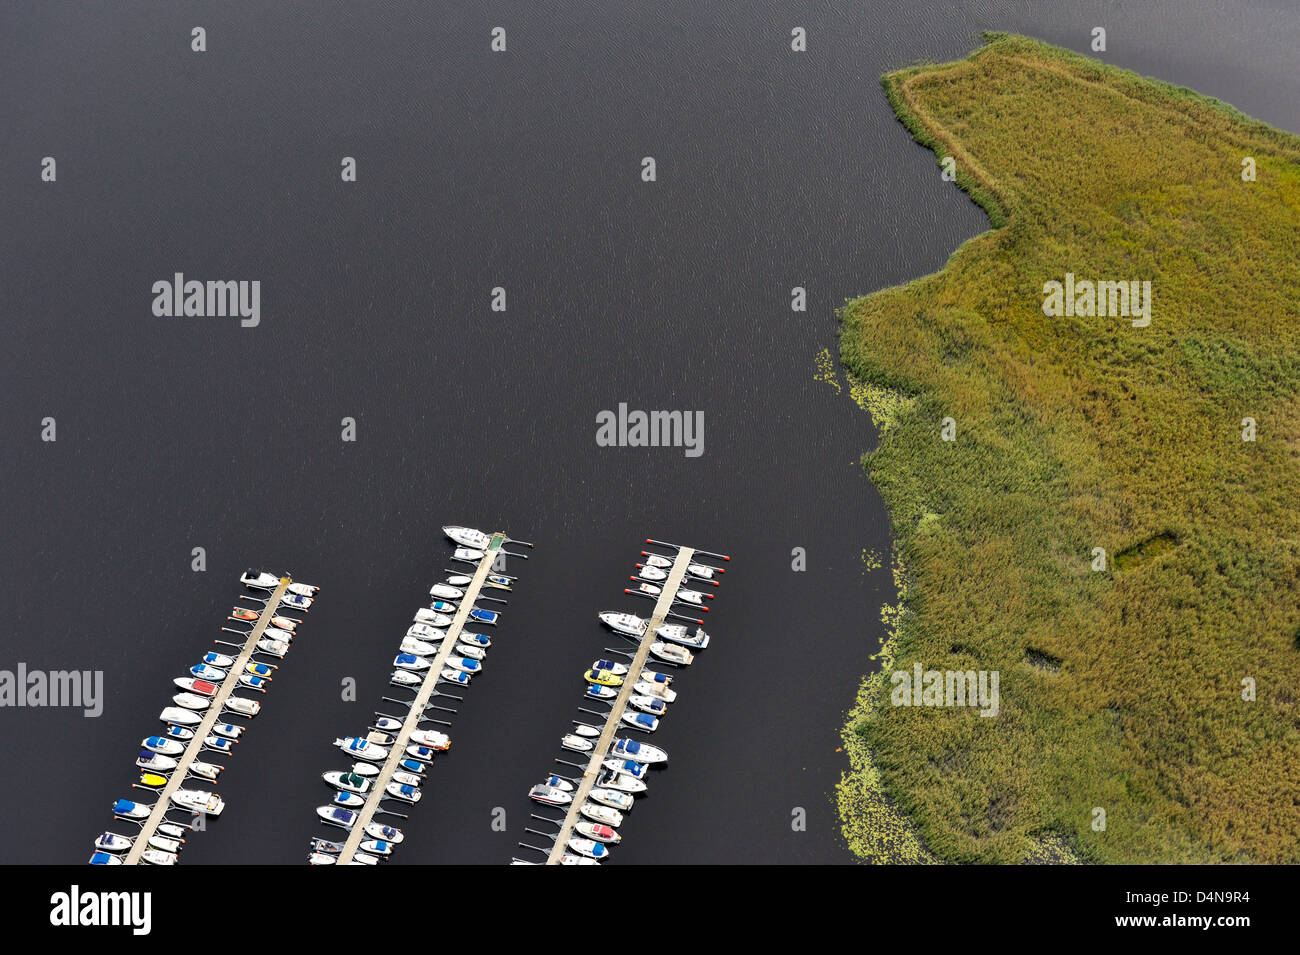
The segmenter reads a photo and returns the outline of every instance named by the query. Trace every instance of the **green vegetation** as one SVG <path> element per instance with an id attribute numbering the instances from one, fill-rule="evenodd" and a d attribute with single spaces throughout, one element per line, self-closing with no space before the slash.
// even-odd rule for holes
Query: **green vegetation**
<path id="1" fill-rule="evenodd" d="M 1000 715 L 982 719 L 973 708 L 890 707 L 887 676 L 869 678 L 845 735 L 853 769 L 839 791 L 846 837 L 867 858 L 1008 862 L 1078 858 L 1095 862 L 1300 861 L 1300 261 L 1300 138 L 1271 129 L 1217 101 L 1021 37 L 989 34 L 987 44 L 962 62 L 915 67 L 885 76 L 884 87 L 900 118 L 921 143 L 956 160 L 957 181 L 988 213 L 995 229 L 967 242 L 936 275 L 850 302 L 842 311 L 841 358 L 864 402 L 877 402 L 889 423 L 864 466 L 886 501 L 907 578 L 885 667 L 1000 671 Z M 1152 282 L 1152 322 L 1141 329 L 1124 317 L 1044 316 L 1044 284 L 1069 272 L 1081 278 Z M 1243 157 L 1255 159 L 1257 181 L 1242 181 Z M 1257 441 L 1243 440 L 1244 418 L 1257 421 Z M 944 418 L 953 418 L 956 440 L 939 439 Z M 1094 548 L 1105 548 L 1105 569 L 1097 572 Z"/>

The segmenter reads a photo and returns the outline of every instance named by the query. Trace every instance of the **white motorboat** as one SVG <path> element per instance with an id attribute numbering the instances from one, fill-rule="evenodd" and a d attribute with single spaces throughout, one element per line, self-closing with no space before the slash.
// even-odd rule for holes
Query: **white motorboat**
<path id="1" fill-rule="evenodd" d="M 177 854 L 162 851 L 157 849 L 150 848 L 144 850 L 140 856 L 141 861 L 151 865 L 173 865 L 177 863 L 178 859 Z"/>
<path id="2" fill-rule="evenodd" d="M 112 811 L 115 816 L 135 820 L 145 819 L 152 813 L 153 805 L 144 804 L 125 799 L 117 799 L 112 807 Z"/>
<path id="3" fill-rule="evenodd" d="M 222 668 L 228 668 L 232 666 L 234 662 L 233 658 L 227 655 L 212 651 L 208 651 L 203 658 L 203 663 Z"/>
<path id="4" fill-rule="evenodd" d="M 589 684 L 586 689 L 586 696 L 594 699 L 611 700 L 617 697 L 619 693 L 618 689 L 614 687 Z"/>
<path id="5" fill-rule="evenodd" d="M 280 580 L 276 575 L 252 569 L 248 569 L 241 577 L 239 581 L 247 587 L 266 590 L 274 590 L 279 584 Z"/>
<path id="6" fill-rule="evenodd" d="M 442 680 L 462 685 L 468 685 L 471 680 L 471 675 L 465 672 L 461 672 L 450 668 L 444 668 L 440 674 Z"/>
<path id="7" fill-rule="evenodd" d="M 369 791 L 371 784 L 370 780 L 356 773 L 350 772 L 331 771 L 323 773 L 322 777 L 327 784 L 339 790 L 360 794 L 364 794 Z"/>
<path id="8" fill-rule="evenodd" d="M 358 776 L 368 777 L 378 776 L 380 768 L 373 764 L 365 762 L 354 762 L 350 771 Z"/>
<path id="9" fill-rule="evenodd" d="M 645 559 L 647 565 L 665 569 L 669 568 L 673 565 L 673 560 L 664 556 L 643 551 L 642 555 Z"/>
<path id="10" fill-rule="evenodd" d="M 485 658 L 486 652 L 484 648 L 470 645 L 462 643 L 458 643 L 454 650 L 465 657 L 481 661 Z"/>
<path id="11" fill-rule="evenodd" d="M 598 738 L 601 734 L 601 728 L 582 723 L 576 724 L 575 733 L 580 736 L 593 738 Z"/>
<path id="12" fill-rule="evenodd" d="M 458 607 L 456 603 L 445 600 L 435 600 L 430 604 L 429 609 L 437 613 L 448 614 L 453 614 L 457 611 Z"/>
<path id="13" fill-rule="evenodd" d="M 362 796 L 355 793 L 341 792 L 336 793 L 333 799 L 333 804 L 339 806 L 350 808 L 358 808 L 364 806 L 366 801 Z"/>
<path id="14" fill-rule="evenodd" d="M 705 579 L 712 579 L 716 573 L 723 573 L 721 569 L 697 563 L 689 563 L 687 569 L 687 573 L 695 577 Z"/>
<path id="15" fill-rule="evenodd" d="M 471 659 L 464 657 L 449 657 L 446 662 L 447 666 L 452 669 L 471 674 L 476 674 L 482 670 L 482 664 L 477 660 Z"/>
<path id="16" fill-rule="evenodd" d="M 355 823 L 358 816 L 356 812 L 337 806 L 327 805 L 318 807 L 316 811 L 319 817 L 327 824 L 350 830 Z"/>
<path id="17" fill-rule="evenodd" d="M 155 835 L 148 838 L 147 845 L 151 848 L 156 849 L 160 851 L 170 853 L 174 855 L 178 853 L 184 841 L 175 839 L 168 838 L 161 836 Z"/>
<path id="18" fill-rule="evenodd" d="M 355 737 L 347 737 L 334 740 L 334 744 L 350 756 L 370 762 L 378 762 L 387 758 L 389 752 L 387 748 L 367 740 Z"/>
<path id="19" fill-rule="evenodd" d="M 216 724 L 212 728 L 214 734 L 233 741 L 238 739 L 246 728 L 232 724 L 226 723 L 224 724 Z"/>
<path id="20" fill-rule="evenodd" d="M 656 582 L 667 580 L 668 572 L 660 568 L 638 564 L 639 572 L 639 577 L 644 580 Z"/>
<path id="21" fill-rule="evenodd" d="M 443 533 L 454 542 L 468 548 L 485 551 L 492 540 L 491 536 L 476 529 L 452 525 L 442 527 Z"/>
<path id="22" fill-rule="evenodd" d="M 437 628 L 444 628 L 451 624 L 452 619 L 445 615 L 429 611 L 424 620 L 420 622 L 421 615 L 417 613 L 417 622 L 412 624 L 408 629 L 405 636 L 437 642 L 441 642 L 446 636 L 446 632 Z"/>
<path id="23" fill-rule="evenodd" d="M 313 852 L 309 854 L 308 861 L 309 865 L 332 865 L 337 864 L 337 858 L 333 855 L 328 854 L 321 852 Z"/>
<path id="24" fill-rule="evenodd" d="M 191 667 L 189 672 L 195 677 L 201 679 L 214 682 L 218 682 L 225 679 L 228 674 L 227 670 L 206 664 L 198 664 Z"/>
<path id="25" fill-rule="evenodd" d="M 203 720 L 202 716 L 194 711 L 178 707 L 166 707 L 160 714 L 160 719 L 166 722 L 189 726 L 197 725 Z"/>
<path id="26" fill-rule="evenodd" d="M 256 716 L 260 710 L 261 706 L 260 702 L 246 699 L 241 697 L 230 696 L 226 700 L 224 705 L 226 709 L 236 714 L 251 717 Z"/>
<path id="27" fill-rule="evenodd" d="M 600 864 L 596 859 L 583 857 L 574 853 L 564 853 L 561 858 L 561 865 L 578 865 L 595 866 Z"/>
<path id="28" fill-rule="evenodd" d="M 647 713 L 631 712 L 625 712 L 621 716 L 621 721 L 634 728 L 647 732 L 655 732 L 659 725 L 659 719 Z"/>
<path id="29" fill-rule="evenodd" d="M 594 748 L 594 744 L 590 739 L 574 734 L 567 734 L 562 738 L 561 743 L 562 747 L 568 750 L 584 753 L 590 753 Z"/>
<path id="30" fill-rule="evenodd" d="M 271 680 L 269 677 L 257 676 L 250 673 L 241 673 L 238 681 L 240 685 L 261 692 L 265 692 Z"/>
<path id="31" fill-rule="evenodd" d="M 484 550 L 469 548 L 456 548 L 453 554 L 453 559 L 465 562 L 477 563 L 483 560 L 485 556 Z"/>
<path id="32" fill-rule="evenodd" d="M 428 660 L 413 653 L 399 653 L 393 661 L 393 665 L 399 668 L 414 671 L 421 671 L 429 669 L 430 663 Z"/>
<path id="33" fill-rule="evenodd" d="M 580 808 L 580 813 L 592 821 L 614 827 L 620 826 L 624 818 L 622 812 L 611 807 L 590 802 L 586 802 Z"/>
<path id="34" fill-rule="evenodd" d="M 575 852 L 590 859 L 597 860 L 607 858 L 609 854 L 608 848 L 604 845 L 591 839 L 581 838 L 571 838 L 568 842 L 568 846 Z"/>
<path id="35" fill-rule="evenodd" d="M 404 836 L 401 830 L 394 827 L 372 822 L 365 826 L 365 833 L 376 839 L 385 841 L 392 845 L 400 844 L 403 840 Z"/>
<path id="36" fill-rule="evenodd" d="M 288 631 L 293 631 L 301 621 L 278 615 L 274 615 L 271 620 L 271 624 L 275 627 Z"/>
<path id="37" fill-rule="evenodd" d="M 200 711 L 208 709 L 211 705 L 211 699 L 191 693 L 186 692 L 173 695 L 173 701 L 180 707 L 187 709 Z"/>
<path id="38" fill-rule="evenodd" d="M 567 792 L 571 792 L 575 790 L 575 784 L 564 778 L 552 773 L 545 782 L 545 785 Z"/>
<path id="39" fill-rule="evenodd" d="M 408 686 L 416 686 L 420 685 L 424 682 L 423 678 L 408 670 L 398 669 L 393 672 L 390 676 L 390 682 L 397 685 Z"/>
<path id="40" fill-rule="evenodd" d="M 389 796 L 411 804 L 417 803 L 422 797 L 422 793 L 417 787 L 394 780 L 386 785 L 385 790 Z"/>
<path id="41" fill-rule="evenodd" d="M 162 735 L 169 739 L 175 740 L 187 743 L 194 738 L 194 731 L 181 726 L 173 725 L 169 725 L 164 730 Z"/>
<path id="42" fill-rule="evenodd" d="M 282 659 L 287 653 L 289 646 L 287 642 L 271 639 L 260 639 L 257 644 L 258 650 Z"/>
<path id="43" fill-rule="evenodd" d="M 181 754 L 186 748 L 176 741 L 165 737 L 151 736 L 142 740 L 141 746 L 153 752 L 167 756 L 176 756 Z"/>
<path id="44" fill-rule="evenodd" d="M 614 741 L 609 751 L 612 756 L 620 757 L 642 763 L 663 763 L 667 761 L 668 755 L 663 749 L 639 741 L 626 738 L 619 738 Z"/>
<path id="45" fill-rule="evenodd" d="M 566 805 L 572 802 L 573 797 L 572 793 L 544 783 L 533 786 L 529 792 L 529 797 L 535 801 L 549 805 L 558 806 Z"/>
<path id="46" fill-rule="evenodd" d="M 689 665 L 694 661 L 694 655 L 683 647 L 675 644 L 656 641 L 650 645 L 650 653 L 660 659 L 684 666 Z"/>
<path id="47" fill-rule="evenodd" d="M 358 851 L 354 853 L 353 858 L 349 865 L 369 865 L 373 866 L 378 864 L 378 857 L 371 854 Z"/>
<path id="48" fill-rule="evenodd" d="M 123 859 L 117 855 L 101 851 L 95 851 L 89 860 L 89 864 L 94 865 L 123 865 Z"/>
<path id="49" fill-rule="evenodd" d="M 618 676 L 624 675 L 628 673 L 628 666 L 614 661 L 603 659 L 594 660 L 591 666 L 592 670 L 608 672 Z"/>
<path id="50" fill-rule="evenodd" d="M 702 593 L 702 592 L 683 588 L 679 588 L 675 595 L 675 600 L 698 606 L 702 606 L 705 599 L 710 598 L 712 595 Z"/>
<path id="51" fill-rule="evenodd" d="M 460 642 L 484 648 L 490 647 L 492 642 L 490 638 L 486 634 L 478 633 L 468 633 L 462 632 L 458 638 Z"/>
<path id="52" fill-rule="evenodd" d="M 434 598 L 452 600 L 458 600 L 464 596 L 465 591 L 461 589 L 445 583 L 439 583 L 430 588 L 429 595 Z"/>
<path id="53" fill-rule="evenodd" d="M 676 698 L 676 691 L 669 689 L 665 684 L 659 683 L 637 682 L 633 688 L 636 695 L 655 698 L 666 703 L 672 703 Z"/>
<path id="54" fill-rule="evenodd" d="M 432 760 L 435 755 L 435 751 L 430 747 L 419 744 L 412 744 L 406 747 L 406 753 L 413 758 L 426 761 Z"/>
<path id="55" fill-rule="evenodd" d="M 643 712 L 658 716 L 665 714 L 667 709 L 667 703 L 663 700 L 648 695 L 634 694 L 629 699 L 630 704 L 635 708 Z"/>
<path id="56" fill-rule="evenodd" d="M 195 760 L 190 763 L 189 768 L 189 773 L 208 780 L 215 781 L 224 768 L 219 765 Z"/>
<path id="57" fill-rule="evenodd" d="M 281 605 L 304 610 L 308 610 L 311 606 L 313 602 L 312 598 L 287 591 L 281 599 Z"/>
<path id="58" fill-rule="evenodd" d="M 410 735 L 410 739 L 415 743 L 426 746 L 436 751 L 445 751 L 450 748 L 451 740 L 448 735 L 432 730 L 422 730 L 416 729 Z"/>
<path id="59" fill-rule="evenodd" d="M 462 587 L 470 585 L 473 580 L 473 575 L 455 574 L 447 578 L 447 584 L 458 587 Z"/>
<path id="60" fill-rule="evenodd" d="M 603 760 L 603 765 L 608 771 L 628 775 L 639 780 L 644 778 L 648 772 L 648 764 L 627 758 L 611 757 Z"/>
<path id="61" fill-rule="evenodd" d="M 672 675 L 648 669 L 643 669 L 640 677 L 640 681 L 655 684 L 661 684 L 666 686 L 672 683 L 673 679 Z"/>
<path id="62" fill-rule="evenodd" d="M 381 731 L 394 732 L 400 729 L 403 724 L 400 720 L 390 717 L 378 716 L 375 721 L 375 728 Z"/>
<path id="63" fill-rule="evenodd" d="M 423 656 L 427 656 L 435 654 L 439 648 L 436 644 L 429 643 L 414 637 L 405 637 L 400 644 L 400 651 L 403 653 L 409 653 Z"/>
<path id="64" fill-rule="evenodd" d="M 624 811 L 630 809 L 634 801 L 634 797 L 628 793 L 602 788 L 593 788 L 590 792 L 589 797 L 592 801 L 601 805 Z"/>
<path id="65" fill-rule="evenodd" d="M 176 768 L 177 760 L 171 757 L 152 752 L 146 749 L 141 749 L 136 760 L 136 766 L 152 772 L 166 773 Z"/>
<path id="66" fill-rule="evenodd" d="M 360 843 L 359 848 L 371 854 L 382 857 L 386 857 L 392 855 L 392 844 L 383 840 L 367 840 Z"/>
<path id="67" fill-rule="evenodd" d="M 706 648 L 709 643 L 709 635 L 698 626 L 692 634 L 684 624 L 666 624 L 656 629 L 656 634 L 663 640 L 701 649 Z"/>
<path id="68" fill-rule="evenodd" d="M 422 781 L 421 777 L 413 772 L 398 771 L 393 773 L 392 779 L 406 786 L 419 787 Z M 409 763 L 414 761 L 406 761 Z"/>
<path id="69" fill-rule="evenodd" d="M 647 783 L 626 773 L 606 771 L 599 775 L 597 783 L 600 787 L 635 794 L 647 791 Z"/>
<path id="70" fill-rule="evenodd" d="M 293 637 L 293 633 L 273 627 L 267 627 L 263 632 L 263 637 L 282 642 L 291 645 Z"/>
<path id="71" fill-rule="evenodd" d="M 616 844 L 621 841 L 621 835 L 613 829 L 611 825 L 602 823 L 598 821 L 590 821 L 584 820 L 576 823 L 574 829 L 583 837 L 607 844 Z"/>
<path id="72" fill-rule="evenodd" d="M 207 816 L 219 816 L 224 808 L 224 801 L 217 794 L 205 791 L 188 789 L 178 789 L 170 795 L 171 802 L 177 807 Z"/>
<path id="73" fill-rule="evenodd" d="M 213 734 L 204 738 L 204 747 L 214 751 L 228 753 L 233 751 L 233 741 L 221 738 Z"/>
<path id="74" fill-rule="evenodd" d="M 615 631 L 629 636 L 640 637 L 645 634 L 648 621 L 633 614 L 613 611 L 606 611 L 598 614 L 600 621 Z"/>
<path id="75" fill-rule="evenodd" d="M 132 846 L 133 839 L 114 833 L 106 831 L 96 838 L 94 845 L 98 850 L 109 852 L 124 852 Z"/>

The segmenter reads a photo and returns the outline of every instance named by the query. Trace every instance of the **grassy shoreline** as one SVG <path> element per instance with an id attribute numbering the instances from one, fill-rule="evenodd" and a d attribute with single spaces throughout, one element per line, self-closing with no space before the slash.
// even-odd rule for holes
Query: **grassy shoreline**
<path id="1" fill-rule="evenodd" d="M 867 680 L 844 734 L 852 766 L 838 792 L 846 839 L 863 858 L 898 861 L 1295 861 L 1300 858 L 1300 712 L 1300 519 L 1286 490 L 1300 483 L 1300 267 L 1289 252 L 1300 229 L 1300 141 L 1212 99 L 1025 38 L 989 33 L 986 44 L 963 61 L 898 70 L 882 79 L 890 103 L 919 143 L 956 160 L 957 182 L 987 212 L 994 229 L 963 243 L 940 272 L 848 303 L 841 312 L 841 361 L 890 421 L 863 465 L 885 500 L 895 531 L 900 602 L 879 675 Z M 895 657 L 899 666 L 998 670 L 1002 677 L 1002 712 L 989 720 L 968 710 L 890 707 L 884 688 Z M 1158 307 L 1150 329 L 1112 318 L 1043 316 L 1041 287 L 1067 273 L 1153 279 Z M 1243 443 L 1237 430 L 1244 415 L 1259 421 L 1259 440 Z M 1092 547 L 1105 546 L 1112 560 L 1101 574 L 1090 570 Z M 1254 157 L 1259 179 L 1241 182 L 1241 157 Z M 955 421 L 957 441 L 938 440 L 942 419 Z M 1245 678 L 1255 681 L 1256 699 L 1241 699 Z"/>

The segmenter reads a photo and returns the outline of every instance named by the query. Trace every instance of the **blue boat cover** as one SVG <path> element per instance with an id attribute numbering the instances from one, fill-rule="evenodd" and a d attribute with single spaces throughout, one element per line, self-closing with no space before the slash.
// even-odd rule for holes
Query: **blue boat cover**
<path id="1" fill-rule="evenodd" d="M 654 717 L 647 714 L 639 714 L 635 717 L 637 722 L 648 726 L 653 725 L 655 721 Z"/>
<path id="2" fill-rule="evenodd" d="M 133 802 L 125 799 L 118 799 L 113 806 L 113 811 L 116 813 L 126 813 L 131 811 L 137 805 Z"/>
<path id="3" fill-rule="evenodd" d="M 400 664 L 405 663 L 410 663 L 415 662 L 417 658 L 416 655 L 407 653 L 400 653 L 397 658 L 396 663 Z"/>
<path id="4" fill-rule="evenodd" d="M 640 745 L 637 741 L 625 739 L 620 741 L 621 748 L 625 751 L 631 753 L 636 753 L 640 751 Z"/>
<path id="5" fill-rule="evenodd" d="M 107 865 L 112 857 L 110 854 L 102 851 L 96 851 L 92 856 L 90 860 L 90 864 L 95 865 Z"/>
<path id="6" fill-rule="evenodd" d="M 138 758 L 141 759 L 151 759 L 155 755 L 150 751 L 146 749 L 141 749 Z"/>
<path id="7" fill-rule="evenodd" d="M 415 788 L 409 785 L 401 785 L 400 792 L 405 795 L 411 795 L 416 791 Z"/>
<path id="8" fill-rule="evenodd" d="M 340 808 L 335 808 L 332 813 L 332 817 L 337 820 L 343 822 L 350 821 L 355 814 L 349 810 Z"/>

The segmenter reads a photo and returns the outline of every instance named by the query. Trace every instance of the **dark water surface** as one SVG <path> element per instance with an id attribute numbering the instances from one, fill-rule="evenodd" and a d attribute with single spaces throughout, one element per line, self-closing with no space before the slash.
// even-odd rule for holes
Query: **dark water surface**
<path id="1" fill-rule="evenodd" d="M 1293 3 L 1162 2 L 814 4 L 571 3 L 313 3 L 40 3 L 0 11 L 3 376 L 3 668 L 104 670 L 106 709 L 97 720 L 69 710 L 0 709 L 0 857 L 9 862 L 82 862 L 133 778 L 132 755 L 181 675 L 217 635 L 246 564 L 290 572 L 325 589 L 221 782 L 227 813 L 186 848 L 185 863 L 300 863 L 327 791 L 318 774 L 346 764 L 330 740 L 362 729 L 377 703 L 402 630 L 447 561 L 439 524 L 464 523 L 538 542 L 481 676 L 470 689 L 396 862 L 505 863 L 527 822 L 526 788 L 546 772 L 579 701 L 581 669 L 607 644 L 595 611 L 639 606 L 620 593 L 643 537 L 664 538 L 734 555 L 711 622 L 716 642 L 678 683 L 683 695 L 656 738 L 673 756 L 625 827 L 617 862 L 850 862 L 833 807 L 841 723 L 882 636 L 877 609 L 891 595 L 888 568 L 864 574 L 861 551 L 889 552 L 888 518 L 854 462 L 875 441 L 866 415 L 813 376 L 815 354 L 835 344 L 834 308 L 846 298 L 932 271 L 987 222 L 895 121 L 877 82 L 887 68 L 965 55 L 981 28 L 1011 29 L 1085 52 L 1093 24 L 1109 28 L 1107 60 L 1215 95 L 1272 124 L 1300 131 L 1297 17 Z M 704 411 L 706 453 L 596 447 L 595 414 L 619 405 Z M 263 322 L 151 316 L 151 283 L 180 271 L 193 278 L 261 280 Z M 507 27 L 509 53 L 489 54 L 489 29 Z M 207 27 L 209 53 L 189 52 L 191 26 Z M 789 52 L 793 25 L 809 29 L 810 52 Z M 809 288 L 809 312 L 790 312 L 791 286 Z M 359 182 L 340 182 L 340 157 L 358 157 Z M 40 157 L 58 159 L 58 183 L 39 182 Z M 494 285 L 507 287 L 508 312 L 488 310 Z M 655 156 L 659 182 L 641 183 L 639 161 Z M 340 680 L 358 679 L 358 703 L 340 701 Z M 190 572 L 192 547 L 207 548 L 208 572 Z M 57 443 L 38 440 L 43 417 L 57 418 Z M 357 418 L 358 442 L 340 441 L 342 417 Z M 794 546 L 807 548 L 808 572 L 790 571 Z M 807 832 L 791 831 L 793 808 L 807 809 Z M 508 832 L 491 829 L 493 807 L 507 810 Z"/>

